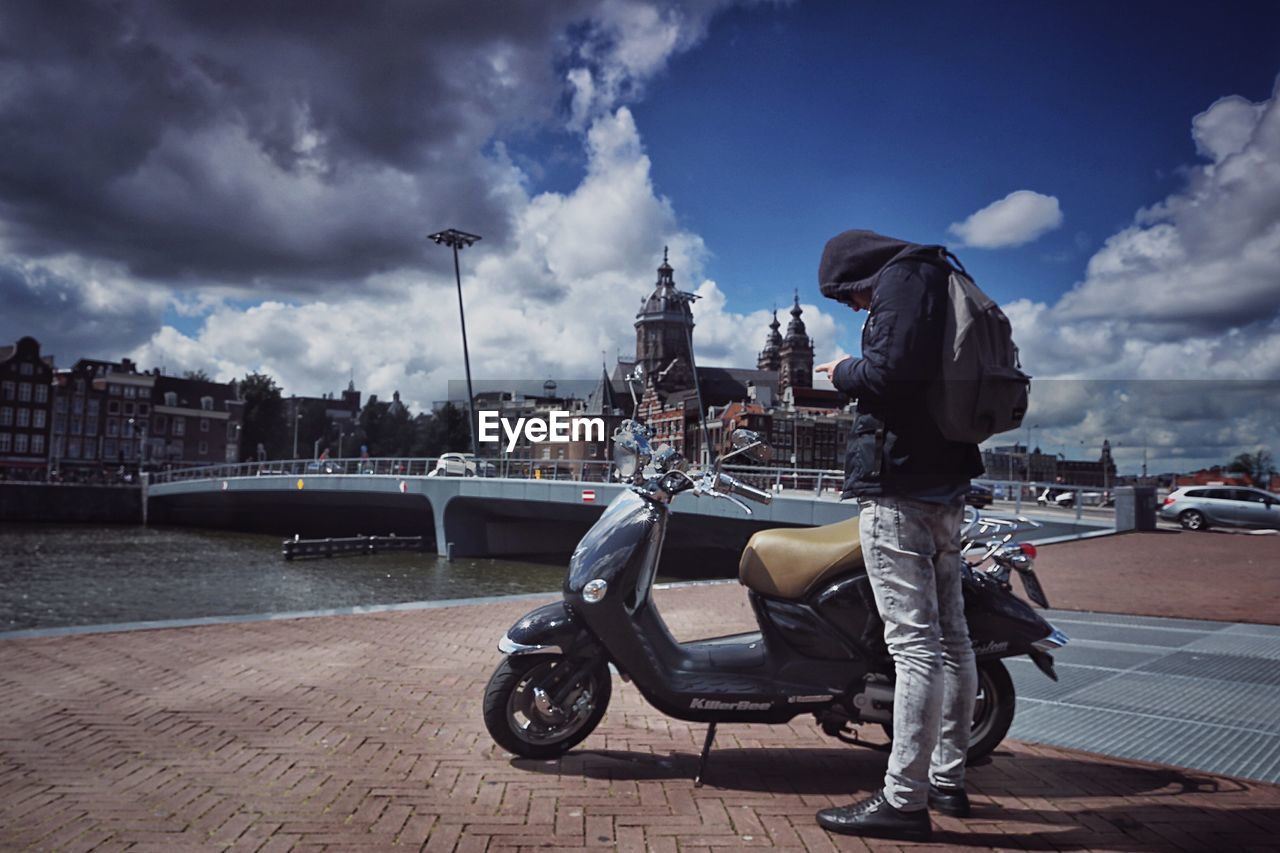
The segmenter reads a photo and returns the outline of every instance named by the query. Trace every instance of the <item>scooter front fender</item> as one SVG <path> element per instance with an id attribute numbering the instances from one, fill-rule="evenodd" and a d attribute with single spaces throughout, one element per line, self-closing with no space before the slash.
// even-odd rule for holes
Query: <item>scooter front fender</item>
<path id="1" fill-rule="evenodd" d="M 564 602 L 560 601 L 540 607 L 528 613 L 510 628 L 498 644 L 499 650 L 505 654 L 514 655 L 559 653 L 569 655 L 580 651 L 583 644 L 589 637 L 583 625 L 568 608 Z"/>

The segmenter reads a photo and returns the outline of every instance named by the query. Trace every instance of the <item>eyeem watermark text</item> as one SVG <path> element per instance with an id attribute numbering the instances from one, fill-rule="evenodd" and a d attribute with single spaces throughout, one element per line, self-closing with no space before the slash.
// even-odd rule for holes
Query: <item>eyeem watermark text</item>
<path id="1" fill-rule="evenodd" d="M 561 410 L 551 410 L 544 416 L 516 419 L 514 425 L 509 418 L 501 417 L 497 411 L 481 410 L 477 412 L 478 426 L 477 437 L 481 443 L 496 443 L 502 440 L 499 430 L 505 435 L 507 453 L 513 452 L 522 437 L 533 443 L 565 443 L 581 441 L 605 441 L 605 424 L 603 418 L 574 416 L 569 412 Z"/>

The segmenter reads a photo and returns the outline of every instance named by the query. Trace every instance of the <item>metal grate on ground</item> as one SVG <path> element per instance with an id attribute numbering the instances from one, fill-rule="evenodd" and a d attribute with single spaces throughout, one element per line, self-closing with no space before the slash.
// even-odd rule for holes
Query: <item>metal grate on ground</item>
<path id="1" fill-rule="evenodd" d="M 1018 691 L 1019 709 L 1010 736 L 1023 740 L 1274 783 L 1280 782 L 1280 635 L 1280 627 L 1062 611 L 1048 611 L 1047 617 L 1073 641 L 1055 654 L 1060 682 L 1050 683 L 1027 658 L 1012 659 L 1009 667 Z"/>

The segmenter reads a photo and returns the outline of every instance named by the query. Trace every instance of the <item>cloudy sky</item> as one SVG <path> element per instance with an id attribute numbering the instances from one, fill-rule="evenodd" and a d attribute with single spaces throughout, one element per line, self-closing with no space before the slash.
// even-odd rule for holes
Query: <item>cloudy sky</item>
<path id="1" fill-rule="evenodd" d="M 327 2 L 11 2 L 0 3 L 0 342 L 31 333 L 65 366 L 80 357 L 132 358 L 174 372 L 200 368 L 224 380 L 263 370 L 299 395 L 335 391 L 347 383 L 424 408 L 462 373 L 451 255 L 423 238 L 450 225 L 485 238 L 462 256 L 473 370 L 477 377 L 586 378 L 634 347 L 633 316 L 668 245 L 679 285 L 699 293 L 695 345 L 702 363 L 750 365 L 763 341 L 769 310 L 798 292 L 821 358 L 857 351 L 858 317 L 818 295 L 816 263 L 826 238 L 853 226 L 951 246 L 1012 317 L 1027 367 L 1039 380 L 1029 424 L 1044 449 L 1079 457 L 1110 437 L 1128 471 L 1147 453 L 1154 471 L 1212 462 L 1265 443 L 1279 453 L 1280 292 L 1280 6 L 1227 2 L 1210 10 L 1153 2 L 939 4 L 929 14 L 881 3 L 630 0 Z"/>

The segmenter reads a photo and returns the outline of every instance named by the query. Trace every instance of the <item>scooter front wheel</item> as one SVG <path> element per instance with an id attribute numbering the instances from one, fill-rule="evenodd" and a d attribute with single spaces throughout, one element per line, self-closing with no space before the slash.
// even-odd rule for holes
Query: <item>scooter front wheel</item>
<path id="1" fill-rule="evenodd" d="M 509 656 L 499 666 L 491 678 L 485 692 L 483 714 L 486 727 L 496 743 L 505 749 L 521 757 L 543 759 L 558 757 L 586 738 L 595 728 L 605 713 L 611 696 L 611 678 L 608 665 L 602 661 L 599 665 L 584 672 L 575 672 L 575 663 L 562 655 L 538 655 Z M 566 685 L 565 678 L 574 678 L 574 684 Z M 555 696 L 564 696 L 557 703 Z"/>

